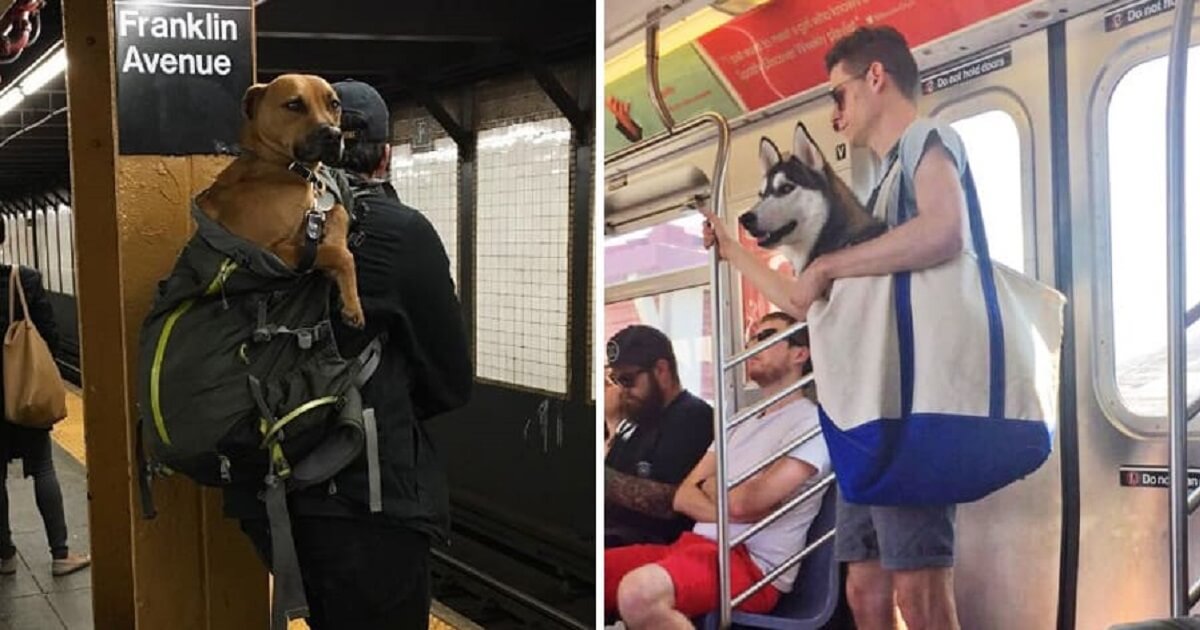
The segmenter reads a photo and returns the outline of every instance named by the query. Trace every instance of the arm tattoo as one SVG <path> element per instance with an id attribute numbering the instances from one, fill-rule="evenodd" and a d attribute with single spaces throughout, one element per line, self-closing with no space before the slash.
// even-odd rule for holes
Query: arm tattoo
<path id="1" fill-rule="evenodd" d="M 641 478 L 619 472 L 609 467 L 605 467 L 605 500 L 655 518 L 666 519 L 674 518 L 677 514 L 673 508 L 673 500 L 676 489 L 675 485 Z"/>

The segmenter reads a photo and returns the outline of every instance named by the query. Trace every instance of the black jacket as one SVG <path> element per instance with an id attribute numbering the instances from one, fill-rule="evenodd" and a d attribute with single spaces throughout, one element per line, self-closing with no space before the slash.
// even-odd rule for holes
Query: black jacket
<path id="1" fill-rule="evenodd" d="M 33 268 L 19 267 L 19 276 L 29 309 L 28 315 L 53 354 L 56 350 L 59 342 L 56 322 L 53 310 L 42 284 L 40 273 Z M 5 421 L 0 421 L 0 464 L 23 456 L 24 445 L 37 435 L 47 433 L 50 429 L 40 429 L 18 426 Z M 13 320 L 9 308 L 9 301 L 8 297 L 11 267 L 7 265 L 0 265 L 0 326 L 0 335 L 5 331 Z M 0 361 L 0 400 L 3 400 L 3 363 Z M 15 298 L 17 319 L 21 319 L 26 315 L 21 312 L 19 297 Z"/>
<path id="2" fill-rule="evenodd" d="M 432 535 L 444 535 L 448 525 L 448 490 L 444 468 L 421 421 L 467 404 L 473 383 L 473 371 L 463 318 L 450 274 L 448 257 L 435 229 L 421 213 L 400 203 L 389 186 L 371 185 L 356 183 L 357 230 L 364 240 L 353 248 L 359 292 L 368 326 L 362 332 L 335 323 L 335 334 L 342 356 L 354 357 L 384 330 L 389 335 L 378 370 L 362 390 L 364 406 L 375 408 L 378 425 L 384 516 Z M 290 505 L 292 515 L 368 516 L 367 464 L 362 456 L 328 483 L 292 495 Z M 252 510 L 227 509 L 227 514 L 243 518 L 264 516 L 261 502 L 255 501 Z"/>

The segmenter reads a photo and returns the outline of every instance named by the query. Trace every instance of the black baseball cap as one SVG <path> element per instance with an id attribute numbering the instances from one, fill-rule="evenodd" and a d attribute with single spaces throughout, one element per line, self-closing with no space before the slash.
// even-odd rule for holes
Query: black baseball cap
<path id="1" fill-rule="evenodd" d="M 332 84 L 341 102 L 342 112 L 341 128 L 344 136 L 348 141 L 387 142 L 390 138 L 389 127 L 390 113 L 386 103 L 378 91 L 368 84 L 350 79 Z"/>
<path id="2" fill-rule="evenodd" d="M 671 341 L 660 331 L 647 325 L 631 325 L 618 332 L 608 341 L 607 348 L 608 367 L 631 366 L 650 369 L 658 359 L 665 359 L 674 366 L 675 358 Z"/>

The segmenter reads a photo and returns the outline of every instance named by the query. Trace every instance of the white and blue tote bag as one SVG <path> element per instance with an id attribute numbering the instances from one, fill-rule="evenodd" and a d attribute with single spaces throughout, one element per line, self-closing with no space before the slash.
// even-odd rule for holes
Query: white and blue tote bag
<path id="1" fill-rule="evenodd" d="M 1059 370 L 1065 297 L 1057 291 L 990 259 L 976 190 L 968 166 L 964 180 L 973 250 L 931 269 L 881 276 L 840 279 L 834 283 L 828 300 L 815 302 L 808 313 L 822 428 L 843 495 L 848 502 L 873 505 L 931 505 L 972 502 L 1034 472 L 1049 456 L 1056 426 Z M 898 168 L 890 168 L 879 191 L 879 206 L 886 210 L 890 200 L 900 222 L 907 220 Z"/>

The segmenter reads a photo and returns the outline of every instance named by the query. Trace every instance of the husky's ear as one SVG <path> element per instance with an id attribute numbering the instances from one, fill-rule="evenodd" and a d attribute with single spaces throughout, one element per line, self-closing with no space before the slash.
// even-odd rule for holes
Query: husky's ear
<path id="1" fill-rule="evenodd" d="M 759 151 L 760 163 L 765 174 L 768 171 L 775 165 L 781 161 L 781 153 L 775 144 L 768 138 L 764 136 L 760 142 L 760 153 Z"/>
<path id="2" fill-rule="evenodd" d="M 818 172 L 823 171 L 825 164 L 822 154 L 809 135 L 803 123 L 798 123 L 794 133 L 794 138 L 793 155 L 797 157 L 800 161 Z"/>

